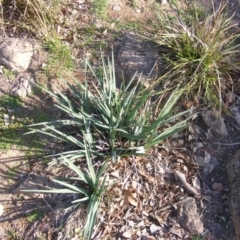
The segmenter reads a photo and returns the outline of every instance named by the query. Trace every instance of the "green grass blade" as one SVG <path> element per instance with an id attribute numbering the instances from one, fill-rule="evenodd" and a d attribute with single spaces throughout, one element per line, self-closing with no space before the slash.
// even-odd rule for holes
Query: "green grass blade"
<path id="1" fill-rule="evenodd" d="M 87 162 L 88 166 L 89 173 L 92 181 L 94 184 L 96 181 L 96 176 L 93 166 L 90 153 L 89 149 L 90 147 L 86 140 L 85 134 L 84 136 L 84 145 L 86 157 Z"/>
<path id="2" fill-rule="evenodd" d="M 88 175 L 83 173 L 79 168 L 65 157 L 66 156 L 61 155 L 61 156 L 64 160 L 64 164 L 65 164 L 79 176 L 82 180 L 83 181 L 90 185 L 91 187 L 92 185 L 92 181 L 88 176 Z"/>
<path id="3" fill-rule="evenodd" d="M 78 192 L 85 194 L 87 197 L 89 194 L 89 192 L 83 189 L 67 183 L 65 182 L 54 179 L 52 179 L 53 181 L 61 185 L 65 186 L 74 191 L 80 193 Z"/>
<path id="4" fill-rule="evenodd" d="M 79 203 L 83 203 L 89 200 L 89 197 L 85 197 L 85 198 L 75 200 L 70 203 L 74 204 Z"/>
<path id="5" fill-rule="evenodd" d="M 21 192 L 37 193 L 55 193 L 53 194 L 62 193 L 79 193 L 79 191 L 77 191 L 69 189 L 60 189 L 44 190 L 39 190 L 35 189 L 37 190 L 21 190 Z"/>

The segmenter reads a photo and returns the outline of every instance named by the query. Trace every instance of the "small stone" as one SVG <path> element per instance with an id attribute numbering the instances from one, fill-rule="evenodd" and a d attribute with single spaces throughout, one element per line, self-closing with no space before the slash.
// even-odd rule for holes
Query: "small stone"
<path id="1" fill-rule="evenodd" d="M 16 83 L 13 87 L 10 92 L 10 96 L 11 95 L 15 97 L 25 98 L 26 96 L 31 94 L 32 89 L 31 84 L 31 78 L 30 80 L 23 78 L 21 78 L 18 83 Z"/>
<path id="2" fill-rule="evenodd" d="M 224 120 L 221 115 L 221 113 L 215 110 L 216 111 L 209 110 L 205 110 L 200 112 L 200 116 L 201 116 L 204 122 L 211 131 L 216 134 L 222 136 L 227 136 L 228 134 L 228 133 Z"/>
<path id="3" fill-rule="evenodd" d="M 75 1 L 79 4 L 81 4 L 85 3 L 85 0 L 77 0 Z"/>
<path id="4" fill-rule="evenodd" d="M 118 5 L 114 5 L 112 9 L 115 11 L 120 11 L 121 9 L 122 8 Z"/>
<path id="5" fill-rule="evenodd" d="M 180 225 L 181 226 L 188 231 L 193 234 L 197 233 L 200 234 L 204 231 L 203 224 L 201 221 L 201 218 L 197 210 L 197 207 L 196 202 L 194 198 L 189 198 L 184 201 L 184 202 L 177 204 L 177 210 L 178 208 L 177 214 L 177 218 L 178 222 Z"/>
<path id="6" fill-rule="evenodd" d="M 221 192 L 223 189 L 223 184 L 222 183 L 214 182 L 212 185 L 212 189 L 215 191 Z"/>

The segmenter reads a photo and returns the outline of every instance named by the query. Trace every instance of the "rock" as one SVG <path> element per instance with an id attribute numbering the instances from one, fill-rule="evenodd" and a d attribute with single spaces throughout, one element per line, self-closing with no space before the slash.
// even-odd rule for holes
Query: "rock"
<path id="1" fill-rule="evenodd" d="M 200 114 L 202 118 L 205 123 L 210 129 L 212 132 L 218 135 L 223 136 L 227 136 L 228 134 L 226 127 L 226 126 L 223 119 L 218 111 L 206 110 L 202 111 L 201 110 Z"/>
<path id="2" fill-rule="evenodd" d="M 204 228 L 203 229 L 203 224 L 200 219 L 200 216 L 197 211 L 197 206 L 194 198 L 189 198 L 185 201 L 183 201 L 177 204 L 176 205 L 178 210 L 177 213 L 177 218 L 179 225 L 188 231 L 192 234 L 199 233 L 197 234 L 201 234 L 203 232 Z"/>
<path id="3" fill-rule="evenodd" d="M 214 182 L 212 185 L 212 189 L 215 191 L 221 192 L 223 189 L 223 184 L 222 183 Z"/>
<path id="4" fill-rule="evenodd" d="M 230 159 L 227 165 L 227 172 L 229 180 L 230 190 L 230 211 L 232 216 L 232 220 L 234 225 L 235 231 L 235 238 L 236 240 L 240 239 L 240 230 L 239 226 L 240 218 L 240 172 L 240 150 L 238 150 Z"/>
<path id="5" fill-rule="evenodd" d="M 27 70 L 31 62 L 31 59 L 33 55 L 34 51 L 33 41 L 24 39 L 16 38 L 10 38 L 6 39 L 2 39 L 0 42 L 0 63 L 8 68 L 9 68 L 18 72 L 21 72 Z"/>
<path id="6" fill-rule="evenodd" d="M 30 95 L 30 94 L 32 90 L 32 82 L 33 80 L 25 78 L 20 78 L 20 79 L 13 87 L 10 92 L 10 95 L 16 97 L 24 98 L 29 95 Z"/>
<path id="7" fill-rule="evenodd" d="M 234 117 L 234 118 L 236 121 L 239 127 L 240 125 L 240 112 L 238 107 L 233 104 L 233 105 L 229 107 L 229 108 L 231 112 Z"/>
<path id="8" fill-rule="evenodd" d="M 141 76 L 141 82 L 147 87 L 149 84 L 149 79 L 154 79 L 158 78 L 161 74 L 162 60 L 160 55 L 157 50 L 157 46 L 154 42 L 141 40 L 140 37 L 131 33 L 127 33 L 122 36 L 118 48 L 119 48 L 116 61 L 115 60 L 116 76 L 119 83 L 124 79 L 126 83 L 130 81 L 137 71 L 136 79 L 137 81 L 139 76 Z"/>
<path id="9" fill-rule="evenodd" d="M 234 102 L 235 100 L 235 94 L 232 92 L 228 92 L 225 96 L 226 100 L 225 98 L 225 104 L 228 106 Z"/>

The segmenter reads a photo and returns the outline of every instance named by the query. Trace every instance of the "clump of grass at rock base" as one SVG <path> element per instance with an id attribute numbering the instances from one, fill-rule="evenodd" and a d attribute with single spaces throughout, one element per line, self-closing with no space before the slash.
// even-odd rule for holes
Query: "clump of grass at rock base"
<path id="1" fill-rule="evenodd" d="M 46 122 L 30 125 L 31 133 L 42 133 L 74 145 L 75 149 L 63 152 L 53 156 L 57 158 L 58 162 L 64 165 L 75 172 L 78 176 L 69 178 L 70 182 L 65 182 L 61 180 L 53 180 L 57 183 L 66 187 L 65 189 L 42 190 L 28 190 L 28 192 L 69 193 L 76 193 L 80 194 L 80 198 L 72 202 L 74 204 L 79 204 L 87 202 L 87 209 L 88 215 L 83 234 L 83 239 L 91 239 L 98 210 L 102 195 L 108 187 L 106 183 L 107 171 L 107 167 L 110 163 L 110 158 L 114 164 L 121 156 L 132 155 L 145 155 L 148 149 L 174 134 L 184 129 L 187 125 L 187 120 L 193 116 L 189 116 L 189 110 L 172 115 L 176 101 L 181 95 L 181 91 L 175 91 L 171 96 L 158 114 L 156 118 L 152 116 L 154 105 L 152 101 L 152 93 L 151 89 L 145 88 L 141 89 L 140 82 L 140 78 L 134 87 L 130 89 L 131 83 L 135 80 L 135 75 L 128 84 L 122 83 L 118 90 L 116 84 L 114 64 L 112 54 L 112 60 L 108 59 L 107 64 L 102 56 L 102 66 L 96 70 L 87 62 L 87 65 L 96 80 L 91 80 L 91 86 L 88 85 L 87 81 L 83 84 L 75 79 L 77 86 L 68 84 L 71 94 L 65 95 L 57 90 L 57 95 L 44 88 L 42 89 L 49 93 L 57 102 L 56 106 L 62 111 L 69 115 L 68 119 Z M 87 164 L 87 171 L 81 171 L 75 161 L 79 159 L 85 159 Z M 182 116 L 185 119 L 176 123 Z M 50 165 L 57 162 L 53 160 Z M 63 127 L 69 127 L 65 131 Z M 96 166 L 100 166 L 96 171 Z M 75 180 L 75 184 L 70 183 Z"/>
<path id="2" fill-rule="evenodd" d="M 65 70 L 72 70 L 75 68 L 72 53 L 72 49 L 61 41 L 61 36 L 58 35 L 56 28 L 59 16 L 61 12 L 61 8 L 64 6 L 65 0 L 52 0 L 48 1 L 44 0 L 36 0 L 32 1 L 24 0 L 3 0 L 2 7 L 2 29 L 8 28 L 10 25 L 15 31 L 20 33 L 23 30 L 27 30 L 29 34 L 34 36 L 39 39 L 43 42 L 43 47 L 49 51 L 50 55 L 45 70 L 49 75 L 53 76 L 57 75 L 58 76 Z"/>
<path id="3" fill-rule="evenodd" d="M 15 30 L 13 31 L 20 31 L 21 29 L 25 29 L 32 33 L 36 35 L 46 36 L 50 34 L 54 28 L 54 25 L 58 16 L 62 2 L 63 4 L 65 0 L 52 0 L 48 1 L 44 0 L 34 0 L 30 1 L 26 0 L 2 0 L 2 12 L 4 21 L 2 24 L 6 25 L 2 27 L 12 26 Z"/>
<path id="4" fill-rule="evenodd" d="M 201 5 L 200 1 L 185 1 L 185 5 L 178 6 L 178 4 L 170 0 L 171 11 L 172 15 L 160 10 L 156 13 L 158 17 L 154 29 L 156 36 L 155 41 L 160 44 L 168 47 L 169 53 L 165 57 L 169 72 L 161 79 L 168 83 L 168 87 L 171 88 L 180 84 L 182 90 L 184 89 L 185 94 L 192 97 L 195 96 L 195 100 L 200 99 L 213 107 L 222 107 L 223 102 L 222 97 L 224 89 L 231 89 L 233 85 L 232 75 L 240 71 L 240 46 L 237 42 L 240 36 L 237 28 L 237 24 L 233 23 L 233 16 L 228 17 L 227 12 L 227 2 L 221 4 L 217 9 L 213 8 L 212 14 Z"/>

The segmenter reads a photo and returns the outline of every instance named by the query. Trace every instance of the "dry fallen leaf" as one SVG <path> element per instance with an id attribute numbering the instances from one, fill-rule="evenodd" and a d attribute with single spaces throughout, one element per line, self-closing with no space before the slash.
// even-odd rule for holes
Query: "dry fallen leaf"
<path id="1" fill-rule="evenodd" d="M 132 193 L 130 190 L 126 190 L 125 193 L 125 195 L 128 201 L 131 205 L 136 206 L 138 205 L 137 198 L 137 194 L 136 193 Z"/>
<path id="2" fill-rule="evenodd" d="M 0 204 L 0 216 L 3 214 L 4 210 L 4 208 L 2 204 Z"/>
<path id="3" fill-rule="evenodd" d="M 200 167 L 201 165 L 201 167 L 205 165 L 205 159 L 204 158 L 200 156 L 196 156 L 195 159 L 195 160 Z"/>
<path id="4" fill-rule="evenodd" d="M 150 182 L 154 182 L 155 181 L 154 177 L 153 177 L 150 175 L 141 170 L 139 170 L 139 173 L 147 179 L 145 180 L 148 180 Z"/>
<path id="5" fill-rule="evenodd" d="M 132 235 L 130 231 L 127 231 L 122 234 L 122 235 L 124 238 L 131 239 L 132 237 Z"/>
<path id="6" fill-rule="evenodd" d="M 192 184 L 195 189 L 199 191 L 200 191 L 201 187 L 201 184 L 199 179 L 197 179 L 199 178 L 195 176 L 192 180 Z"/>
<path id="7" fill-rule="evenodd" d="M 116 178 L 119 178 L 119 171 L 114 171 L 110 173 L 110 175 Z"/>

